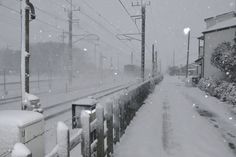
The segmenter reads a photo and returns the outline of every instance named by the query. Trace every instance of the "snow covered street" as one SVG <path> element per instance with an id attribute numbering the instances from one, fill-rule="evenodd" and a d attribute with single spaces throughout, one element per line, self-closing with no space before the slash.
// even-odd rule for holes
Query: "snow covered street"
<path id="1" fill-rule="evenodd" d="M 163 82 L 157 86 L 153 94 L 150 95 L 146 102 L 136 115 L 136 116 L 128 127 L 120 142 L 115 147 L 115 151 L 114 156 L 117 157 L 192 157 L 231 157 L 235 156 L 235 137 L 236 133 L 235 128 L 236 121 L 234 116 L 229 110 L 227 104 L 223 103 L 216 99 L 208 96 L 203 92 L 196 88 L 190 87 L 185 87 L 183 82 L 176 77 L 165 76 Z"/>

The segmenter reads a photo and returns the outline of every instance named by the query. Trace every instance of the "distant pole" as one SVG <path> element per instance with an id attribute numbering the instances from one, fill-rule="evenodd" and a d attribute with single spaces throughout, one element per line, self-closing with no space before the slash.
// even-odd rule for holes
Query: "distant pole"
<path id="1" fill-rule="evenodd" d="M 153 43 L 152 48 L 152 77 L 156 76 L 155 75 L 155 49 L 153 48 L 155 48 Z"/>
<path id="2" fill-rule="evenodd" d="M 68 20 L 69 24 L 69 46 L 68 44 L 69 50 L 69 83 L 72 84 L 73 72 L 73 62 L 72 49 L 72 45 L 73 47 L 72 42 L 72 30 L 73 32 L 72 27 L 73 14 L 72 5 L 72 0 L 70 0 L 70 4 L 69 17 L 69 22 Z"/>
<path id="3" fill-rule="evenodd" d="M 117 55 L 117 68 L 118 72 L 120 69 L 119 68 L 120 66 L 119 55 Z"/>
<path id="4" fill-rule="evenodd" d="M 3 77 L 4 84 L 4 94 L 7 95 L 6 82 L 6 71 L 5 68 L 3 72 L 4 78 Z"/>
<path id="5" fill-rule="evenodd" d="M 37 77 L 38 79 L 37 78 L 38 82 L 38 89 L 40 89 L 40 73 L 38 69 Z"/>
<path id="6" fill-rule="evenodd" d="M 157 51 L 156 49 L 155 54 L 155 75 L 157 75 L 158 69 L 158 63 L 157 58 L 158 60 Z"/>
<path id="7" fill-rule="evenodd" d="M 133 65 L 133 52 L 131 52 L 131 65 Z"/>
<path id="8" fill-rule="evenodd" d="M 97 70 L 97 44 L 94 44 L 94 61 L 95 67 Z"/>
<path id="9" fill-rule="evenodd" d="M 162 61 L 160 59 L 160 74 L 162 71 Z"/>
<path id="10" fill-rule="evenodd" d="M 175 51 L 173 51 L 173 68 L 175 65 Z"/>
<path id="11" fill-rule="evenodd" d="M 141 8 L 142 16 L 142 33 L 141 37 L 142 35 L 141 50 L 141 76 L 143 82 L 145 79 L 145 29 L 146 13 L 146 5 L 143 5 L 143 3 Z"/>
<path id="12" fill-rule="evenodd" d="M 187 58 L 186 71 L 186 79 L 188 76 L 189 62 L 189 56 L 190 42 L 190 30 L 188 33 L 188 40 L 187 53 Z"/>

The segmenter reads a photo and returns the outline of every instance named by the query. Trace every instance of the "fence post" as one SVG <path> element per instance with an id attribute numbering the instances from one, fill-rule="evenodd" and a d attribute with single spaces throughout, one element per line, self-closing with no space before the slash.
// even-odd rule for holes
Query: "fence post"
<path id="1" fill-rule="evenodd" d="M 97 141 L 98 139 L 97 146 L 97 157 L 104 157 L 104 108 L 99 104 L 97 104 L 96 109 L 97 126 L 96 130 L 97 134 Z"/>
<path id="2" fill-rule="evenodd" d="M 125 101 L 124 96 L 126 95 L 121 95 L 120 99 L 119 97 L 119 101 L 120 115 L 120 136 L 122 136 L 124 134 L 125 130 Z"/>
<path id="3" fill-rule="evenodd" d="M 20 143 L 16 143 L 14 146 L 13 151 L 12 149 L 11 157 L 32 157 L 32 153 L 30 151 L 24 144 Z"/>
<path id="4" fill-rule="evenodd" d="M 81 114 L 81 118 L 82 132 L 82 140 L 81 149 L 83 157 L 90 157 L 91 155 L 90 139 L 90 116 L 88 112 L 84 110 L 83 110 Z"/>
<path id="5" fill-rule="evenodd" d="M 113 106 L 114 116 L 114 126 L 115 134 L 114 143 L 115 143 L 119 142 L 120 138 L 120 114 L 119 101 L 119 97 L 118 97 L 116 98 L 115 98 Z"/>
<path id="6" fill-rule="evenodd" d="M 113 154 L 113 101 L 111 100 L 109 100 L 106 105 L 107 117 L 107 126 L 108 130 L 107 135 L 107 147 L 108 145 L 107 152 L 107 156 L 110 157 L 111 157 L 111 154 Z"/>
<path id="7" fill-rule="evenodd" d="M 62 122 L 58 122 L 57 127 L 57 138 L 58 152 L 58 156 L 61 157 L 69 157 L 70 155 L 70 149 L 69 151 L 70 141 L 69 128 Z"/>

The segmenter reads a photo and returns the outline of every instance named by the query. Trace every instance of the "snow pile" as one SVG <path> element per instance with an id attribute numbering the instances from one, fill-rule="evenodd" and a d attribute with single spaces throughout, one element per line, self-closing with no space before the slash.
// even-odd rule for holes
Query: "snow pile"
<path id="1" fill-rule="evenodd" d="M 208 93 L 212 96 L 219 98 L 221 101 L 225 101 L 233 105 L 234 107 L 236 104 L 236 84 L 224 81 L 215 80 L 211 78 L 202 78 L 199 82 L 198 87 L 202 90 Z"/>
<path id="2" fill-rule="evenodd" d="M 24 145 L 21 143 L 16 143 L 12 152 L 12 157 L 26 157 L 30 155 L 31 153 L 29 149 Z"/>

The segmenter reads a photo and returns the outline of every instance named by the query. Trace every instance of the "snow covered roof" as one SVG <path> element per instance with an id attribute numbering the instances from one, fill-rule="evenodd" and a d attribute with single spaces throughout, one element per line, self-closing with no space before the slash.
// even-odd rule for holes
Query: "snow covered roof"
<path id="1" fill-rule="evenodd" d="M 210 27 L 206 29 L 203 33 L 206 33 L 214 31 L 221 30 L 233 27 L 236 27 L 236 17 L 232 18 L 228 20 L 224 21 L 218 23 L 213 26 Z"/>
<path id="2" fill-rule="evenodd" d="M 73 103 L 73 104 L 85 106 L 92 106 L 96 104 L 97 103 L 96 99 L 92 98 L 83 98 L 85 99 L 81 99 Z"/>
<path id="3" fill-rule="evenodd" d="M 23 127 L 23 126 L 31 124 L 35 122 L 40 121 L 44 119 L 43 115 L 39 113 L 30 111 L 12 110 L 4 110 L 0 111 L 0 126 L 3 125 L 14 125 L 18 127 Z"/>

